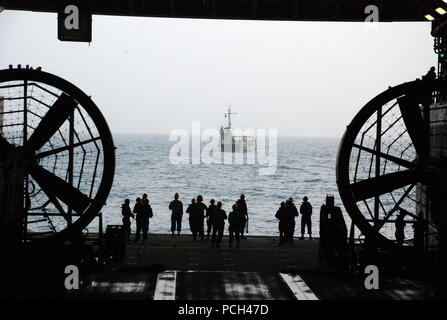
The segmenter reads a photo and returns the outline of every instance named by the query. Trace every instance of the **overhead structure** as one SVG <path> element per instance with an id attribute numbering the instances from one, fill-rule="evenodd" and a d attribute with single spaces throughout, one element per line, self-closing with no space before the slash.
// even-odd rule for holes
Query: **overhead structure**
<path id="1" fill-rule="evenodd" d="M 433 124 L 447 120 L 434 116 L 445 111 L 447 107 L 439 104 L 439 99 L 444 96 L 447 86 L 447 80 L 418 80 L 390 88 L 373 99 L 362 108 L 348 126 L 339 146 L 336 171 L 339 193 L 347 212 L 363 235 L 381 245 L 389 247 L 395 245 L 395 220 L 401 213 L 410 224 L 421 218 L 428 223 L 422 233 L 428 237 L 428 229 L 436 231 L 439 220 L 440 209 L 435 203 L 440 203 L 445 187 L 445 182 L 440 181 L 446 172 L 445 160 L 438 157 L 435 144 L 445 144 L 445 140 L 439 141 L 440 136 L 432 133 Z"/>
<path id="2" fill-rule="evenodd" d="M 104 0 L 28 0 L 14 1 L 4 0 L 0 2 L 3 8 L 11 10 L 22 10 L 48 12 L 57 12 L 64 5 L 79 3 L 90 10 L 92 14 L 103 15 L 137 16 L 148 17 L 204 18 L 209 19 L 283 20 L 298 21 L 352 21 L 363 22 L 368 15 L 365 9 L 370 6 L 376 6 L 379 11 L 380 21 L 386 22 L 397 21 L 427 21 L 424 16 L 432 11 L 433 7 L 443 4 L 441 0 L 153 0 L 149 1 L 139 0 L 120 0 L 116 1 Z"/>
<path id="3" fill-rule="evenodd" d="M 2 120 L 0 134 L 0 170 L 2 185 L 0 205 L 2 228 L 11 232 L 18 231 L 24 239 L 48 237 L 66 239 L 72 235 L 79 234 L 98 214 L 105 203 L 113 182 L 115 166 L 115 148 L 110 130 L 102 114 L 90 97 L 68 81 L 49 73 L 28 68 L 0 69 L 0 97 L 3 107 L 0 114 Z"/>

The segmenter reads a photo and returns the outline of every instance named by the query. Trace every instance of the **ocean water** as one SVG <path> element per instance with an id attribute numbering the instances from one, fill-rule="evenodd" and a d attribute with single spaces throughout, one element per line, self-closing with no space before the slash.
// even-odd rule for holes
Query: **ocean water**
<path id="1" fill-rule="evenodd" d="M 169 159 L 169 151 L 176 141 L 169 141 L 168 135 L 115 135 L 116 155 L 117 164 L 114 184 L 103 212 L 104 224 L 121 224 L 121 205 L 126 198 L 130 198 L 132 207 L 136 197 L 141 197 L 143 193 L 147 193 L 155 216 L 150 221 L 150 233 L 170 233 L 170 212 L 167 206 L 177 191 L 180 195 L 180 199 L 186 207 L 192 199 L 201 193 L 207 205 L 212 198 L 223 203 L 223 209 L 229 212 L 233 203 L 238 199 L 241 194 L 245 194 L 249 216 L 249 235 L 278 235 L 277 220 L 274 216 L 281 202 L 292 196 L 298 207 L 304 196 L 308 196 L 314 210 L 312 225 L 314 237 L 319 235 L 319 212 L 327 194 L 335 194 L 336 205 L 342 206 L 337 189 L 335 175 L 336 157 L 339 139 L 307 138 L 293 138 L 279 137 L 277 143 L 277 169 L 273 175 L 260 175 L 258 170 L 266 165 L 245 163 L 241 164 L 204 164 L 173 164 Z M 183 217 L 183 231 L 190 232 L 186 212 Z M 351 223 L 349 217 L 343 212 L 347 223 Z M 298 234 L 300 224 L 298 219 L 296 229 Z M 131 224 L 134 231 L 136 224 Z"/>

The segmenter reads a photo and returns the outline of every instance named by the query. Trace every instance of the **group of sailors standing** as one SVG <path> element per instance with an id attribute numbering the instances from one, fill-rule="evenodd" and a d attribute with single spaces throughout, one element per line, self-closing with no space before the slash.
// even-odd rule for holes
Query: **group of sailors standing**
<path id="1" fill-rule="evenodd" d="M 229 246 L 232 247 L 233 243 L 233 239 L 236 239 L 236 244 L 238 248 L 240 244 L 240 239 L 245 239 L 244 234 L 245 229 L 248 219 L 247 203 L 245 201 L 245 196 L 242 194 L 238 200 L 232 206 L 232 210 L 228 215 L 222 208 L 222 202 L 211 199 L 208 208 L 203 202 L 203 197 L 200 195 L 197 196 L 197 200 L 193 198 L 186 211 L 189 215 L 189 224 L 194 240 L 197 240 L 197 235 L 204 241 L 204 232 L 205 226 L 204 222 L 206 221 L 206 226 L 207 240 L 211 237 L 211 246 L 216 245 L 218 248 L 221 243 L 225 227 L 225 220 L 228 220 Z M 170 203 L 168 208 L 172 210 L 172 215 L 171 219 L 173 223 L 171 226 L 172 235 L 174 235 L 175 229 L 174 221 L 178 219 L 179 209 L 174 214 L 173 205 L 177 200 L 176 208 L 181 208 L 181 203 L 178 199 L 178 195 L 176 192 L 175 200 Z M 177 234 L 180 234 L 180 230 L 177 224 Z"/>
<path id="2" fill-rule="evenodd" d="M 225 220 L 228 220 L 229 242 L 231 248 L 234 240 L 236 241 L 236 246 L 239 247 L 241 239 L 245 239 L 244 233 L 248 224 L 248 211 L 243 193 L 238 200 L 232 206 L 232 210 L 227 216 L 226 212 L 222 208 L 222 202 L 218 201 L 216 205 L 215 199 L 211 199 L 209 206 L 204 205 L 202 195 L 198 195 L 197 199 L 193 198 L 185 211 L 189 214 L 189 219 L 190 229 L 195 241 L 198 235 L 204 241 L 205 225 L 206 220 L 207 241 L 211 238 L 211 246 L 215 246 L 219 247 L 222 241 L 225 225 Z M 126 199 L 122 207 L 123 225 L 126 239 L 130 241 L 131 225 L 130 218 L 135 218 L 136 224 L 136 234 L 134 242 L 139 241 L 141 232 L 143 236 L 143 243 L 147 238 L 149 224 L 149 220 L 153 215 L 152 209 L 147 198 L 147 194 L 144 194 L 142 199 L 137 197 L 133 211 L 131 210 L 129 199 Z M 183 204 L 179 199 L 178 192 L 174 196 L 174 200 L 170 202 L 169 207 L 171 211 L 171 227 L 172 237 L 177 230 L 177 236 L 179 236 L 182 229 L 183 208 Z"/>
<path id="3" fill-rule="evenodd" d="M 133 218 L 136 223 L 136 234 L 134 242 L 138 242 L 140 238 L 140 234 L 144 235 L 143 236 L 143 243 L 147 238 L 149 227 L 149 219 L 153 217 L 153 212 L 148 199 L 148 195 L 144 193 L 141 199 L 139 196 L 136 200 L 133 210 L 131 210 L 130 205 L 130 200 L 127 198 L 122 206 L 122 216 L 123 226 L 125 234 L 127 240 L 130 240 L 131 228 L 131 223 L 130 218 Z"/>
<path id="4" fill-rule="evenodd" d="M 203 202 L 203 196 L 198 194 L 197 199 L 193 198 L 185 211 L 189 214 L 190 229 L 195 241 L 198 235 L 204 241 L 205 227 L 205 220 L 206 224 L 207 241 L 211 238 L 211 246 L 215 246 L 219 247 L 222 241 L 225 225 L 225 220 L 228 220 L 229 225 L 228 229 L 229 233 L 229 246 L 231 247 L 235 238 L 237 247 L 240 247 L 240 239 L 245 239 L 244 234 L 248 219 L 248 211 L 243 193 L 238 200 L 232 206 L 232 210 L 227 216 L 226 212 L 222 208 L 222 202 L 218 200 L 217 205 L 214 199 L 210 199 L 210 203 L 207 207 Z M 181 224 L 183 213 L 183 205 L 179 198 L 178 192 L 176 193 L 173 201 L 169 204 L 169 208 L 172 212 L 171 219 L 171 227 L 172 237 L 177 232 L 178 237 L 181 231 Z"/>
<path id="5" fill-rule="evenodd" d="M 279 221 L 278 227 L 280 236 L 280 245 L 289 242 L 293 242 L 293 238 L 296 224 L 295 219 L 301 212 L 301 235 L 300 239 L 304 239 L 305 230 L 307 226 L 307 228 L 309 239 L 312 239 L 311 222 L 312 209 L 312 205 L 308 202 L 308 198 L 309 197 L 305 196 L 302 203 L 300 207 L 299 213 L 295 205 L 292 198 L 290 198 L 285 202 L 281 202 L 280 207 L 276 213 L 275 216 Z"/>
<path id="6" fill-rule="evenodd" d="M 222 202 L 211 199 L 208 206 L 204 204 L 202 194 L 192 199 L 186 210 L 189 215 L 189 223 L 194 241 L 198 236 L 201 240 L 205 240 L 205 221 L 206 223 L 206 234 L 207 240 L 211 240 L 211 246 L 215 246 L 219 247 L 222 241 L 225 227 L 225 220 L 228 220 L 229 244 L 230 248 L 235 240 L 238 248 L 241 239 L 245 239 L 244 233 L 248 230 L 248 212 L 244 194 L 242 194 L 238 200 L 232 206 L 232 211 L 227 215 L 226 211 L 222 209 Z M 279 221 L 280 244 L 294 241 L 293 240 L 295 229 L 295 218 L 301 214 L 301 239 L 304 239 L 304 235 L 307 227 L 309 239 L 312 239 L 311 223 L 312 207 L 307 196 L 305 196 L 299 210 L 296 207 L 292 198 L 282 202 L 275 216 Z M 135 218 L 136 224 L 136 234 L 134 242 L 139 242 L 142 233 L 143 243 L 147 239 L 149 227 L 149 219 L 153 217 L 153 212 L 149 202 L 146 192 L 141 198 L 137 198 L 133 210 L 131 210 L 129 199 L 126 199 L 122 207 L 123 225 L 126 239 L 130 241 L 131 227 L 131 218 Z M 171 212 L 171 227 L 172 237 L 176 231 L 178 237 L 182 231 L 183 208 L 183 204 L 179 199 L 179 194 L 175 193 L 174 200 L 170 202 L 168 207 Z"/>

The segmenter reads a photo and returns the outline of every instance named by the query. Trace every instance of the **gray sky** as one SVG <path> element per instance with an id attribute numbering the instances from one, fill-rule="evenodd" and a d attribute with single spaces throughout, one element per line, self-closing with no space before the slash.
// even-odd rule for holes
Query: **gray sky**
<path id="1" fill-rule="evenodd" d="M 39 66 L 72 82 L 90 95 L 102 111 L 114 133 L 166 133 L 175 128 L 191 129 L 191 121 L 200 119 L 202 128 L 218 128 L 224 121 L 223 115 L 230 99 L 234 110 L 238 113 L 233 124 L 240 128 L 276 128 L 281 136 L 341 137 L 348 123 L 364 104 L 391 85 L 413 80 L 425 73 L 436 62 L 429 23 L 385 23 L 369 29 L 364 23 L 335 23 L 244 21 L 175 19 L 93 16 L 93 39 L 91 44 L 57 41 L 57 14 L 4 11 L 0 15 L 0 68 L 7 68 L 8 64 Z"/>

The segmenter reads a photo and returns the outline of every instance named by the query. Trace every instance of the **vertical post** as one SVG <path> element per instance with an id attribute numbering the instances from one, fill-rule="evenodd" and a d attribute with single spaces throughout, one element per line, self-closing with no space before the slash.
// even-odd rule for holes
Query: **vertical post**
<path id="1" fill-rule="evenodd" d="M 431 204 L 430 198 L 432 192 L 430 184 L 425 185 L 425 213 L 422 218 L 427 222 L 424 224 L 423 241 L 423 247 L 427 252 L 429 243 L 429 226 L 428 222 L 430 218 Z M 429 154 L 432 146 L 430 144 L 430 130 L 431 132 L 430 125 L 430 106 L 433 100 L 432 101 L 433 92 L 430 92 L 430 99 L 424 100 L 424 102 L 427 101 L 423 106 L 423 116 L 425 128 L 428 133 L 427 141 L 426 142 L 428 146 Z M 419 215 L 419 212 L 416 214 Z"/>
<path id="2" fill-rule="evenodd" d="M 73 176 L 74 150 L 73 146 L 74 142 L 74 110 L 73 108 L 69 117 L 69 145 L 68 178 L 68 182 L 72 187 L 73 185 Z M 67 216 L 67 222 L 68 226 L 71 225 L 72 221 L 72 209 L 70 205 L 68 205 Z"/>
<path id="3" fill-rule="evenodd" d="M 351 270 L 353 253 L 354 251 L 354 244 L 355 230 L 355 226 L 352 220 L 351 221 L 350 232 L 349 236 L 348 253 L 348 266 L 349 270 Z"/>
<path id="4" fill-rule="evenodd" d="M 377 154 L 376 152 L 375 171 L 375 176 L 378 177 L 380 176 L 381 160 L 380 156 L 381 148 L 381 142 L 382 120 L 382 108 L 379 108 L 377 112 L 376 134 L 376 148 Z M 374 201 L 374 227 L 375 229 L 378 224 L 379 218 L 379 212 L 380 200 L 379 195 L 376 195 Z"/>
<path id="5" fill-rule="evenodd" d="M 20 158 L 15 155 L 7 154 L 0 154 L 0 281 L 7 281 L 13 271 L 17 270 L 20 263 L 19 255 L 24 232 L 23 231 L 24 222 L 23 218 L 24 210 L 24 163 Z"/>
<path id="6" fill-rule="evenodd" d="M 27 115 L 28 110 L 27 99 L 27 80 L 24 80 L 24 89 L 23 87 L 24 93 L 24 100 L 23 109 L 24 113 L 23 116 L 24 120 L 23 121 L 24 125 L 23 130 L 23 145 L 25 146 L 27 142 L 28 129 L 27 124 Z"/>
<path id="7" fill-rule="evenodd" d="M 3 112 L 4 114 L 4 97 L 0 96 L 0 134 L 4 133 L 3 132 L 4 117 Z"/>
<path id="8" fill-rule="evenodd" d="M 103 222 L 102 213 L 101 211 L 98 215 L 99 219 L 98 228 L 98 234 L 101 241 L 102 241 L 103 233 Z"/>
<path id="9" fill-rule="evenodd" d="M 101 265 L 103 264 L 104 258 L 104 247 L 103 228 L 103 222 L 102 213 L 101 211 L 98 215 L 99 220 L 98 223 L 98 233 L 99 251 L 98 264 Z"/>
<path id="10" fill-rule="evenodd" d="M 24 176 L 25 178 L 25 189 L 24 196 L 25 194 L 23 221 L 23 238 L 25 242 L 27 239 L 27 235 L 28 229 L 27 225 L 28 219 L 28 210 L 30 206 L 29 199 L 29 192 L 28 194 L 29 186 L 29 180 L 28 173 L 25 168 Z M 27 143 L 28 137 L 28 106 L 27 101 L 28 97 L 27 92 L 28 81 L 24 80 L 24 89 L 23 116 L 23 146 L 25 147 Z"/>
<path id="11" fill-rule="evenodd" d="M 437 291 L 436 289 L 437 298 L 446 299 L 447 297 L 447 279 L 445 276 L 445 271 L 447 267 L 447 216 L 445 212 L 447 193 L 446 183 L 447 179 L 447 165 L 444 164 L 443 166 L 436 168 L 433 176 L 434 183 L 432 188 L 432 192 L 430 196 L 430 213 L 432 217 L 437 217 L 436 219 L 438 227 L 438 255 L 437 278 Z"/>

